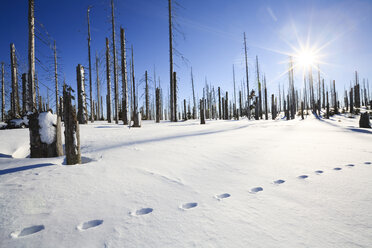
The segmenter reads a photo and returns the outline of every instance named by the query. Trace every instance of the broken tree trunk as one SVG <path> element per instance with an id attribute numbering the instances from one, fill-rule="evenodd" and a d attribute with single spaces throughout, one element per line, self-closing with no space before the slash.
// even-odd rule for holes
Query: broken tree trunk
<path id="1" fill-rule="evenodd" d="M 106 98 L 107 108 L 107 120 L 110 124 L 111 122 L 111 93 L 110 70 L 110 60 L 109 45 L 109 41 L 107 37 L 106 40 L 106 67 L 107 85 L 107 94 Z"/>
<path id="2" fill-rule="evenodd" d="M 66 164 L 69 165 L 77 164 L 81 164 L 80 140 L 79 125 L 77 121 L 75 108 L 72 105 L 71 101 L 73 98 L 71 94 L 72 89 L 69 86 L 68 90 L 64 85 L 63 93 L 64 117 L 65 133 L 64 131 L 65 137 L 65 144 Z"/>
<path id="3" fill-rule="evenodd" d="M 120 30 L 121 46 L 121 60 L 122 80 L 122 117 L 123 123 L 124 125 L 128 125 L 128 95 L 127 91 L 128 85 L 127 87 L 128 82 L 127 77 L 126 56 L 125 39 L 125 31 L 122 27 Z"/>
<path id="4" fill-rule="evenodd" d="M 82 65 L 78 64 L 77 68 L 76 66 L 77 79 L 78 99 L 78 120 L 80 124 L 86 124 L 88 120 L 88 117 L 86 103 L 86 97 L 84 81 L 84 69 Z"/>
<path id="5" fill-rule="evenodd" d="M 370 120 L 368 112 L 364 112 L 366 113 L 362 113 L 360 116 L 359 125 L 360 128 L 371 128 Z"/>
<path id="6" fill-rule="evenodd" d="M 200 124 L 205 124 L 205 116 L 204 105 L 204 101 L 202 98 L 200 101 L 200 122 L 201 120 Z"/>
<path id="7" fill-rule="evenodd" d="M 160 121 L 160 115 L 161 111 L 160 102 L 160 89 L 158 88 L 156 88 L 156 123 L 159 123 Z"/>
<path id="8" fill-rule="evenodd" d="M 54 115 L 50 112 L 45 112 L 41 113 L 34 113 L 29 116 L 30 147 L 30 158 L 38 158 L 55 157 L 62 156 L 63 154 L 61 135 L 61 122 L 60 118 L 56 115 Z"/>

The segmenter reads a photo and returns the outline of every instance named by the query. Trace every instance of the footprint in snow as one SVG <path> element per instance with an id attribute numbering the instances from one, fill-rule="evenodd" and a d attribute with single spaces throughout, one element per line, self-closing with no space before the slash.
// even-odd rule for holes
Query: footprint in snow
<path id="1" fill-rule="evenodd" d="M 316 170 L 315 173 L 318 174 L 318 175 L 323 173 L 323 171 L 321 170 Z"/>
<path id="2" fill-rule="evenodd" d="M 142 208 L 140 209 L 139 209 L 130 213 L 131 215 L 135 216 L 146 215 L 154 211 L 153 210 L 152 208 Z"/>
<path id="3" fill-rule="evenodd" d="M 82 223 L 79 225 L 77 227 L 78 230 L 83 231 L 91 228 L 96 227 L 102 224 L 103 222 L 103 220 L 90 220 L 90 221 Z"/>
<path id="4" fill-rule="evenodd" d="M 279 179 L 280 180 L 276 180 L 275 179 L 274 184 L 278 184 L 276 185 L 281 184 L 282 184 L 286 181 L 285 180 Z"/>
<path id="5" fill-rule="evenodd" d="M 345 166 L 350 167 L 354 167 L 356 165 L 352 164 L 348 164 Z"/>
<path id="6" fill-rule="evenodd" d="M 338 171 L 341 170 L 343 169 L 339 167 L 334 167 L 336 168 L 332 169 Z"/>
<path id="7" fill-rule="evenodd" d="M 364 164 L 369 165 L 372 163 L 368 161 L 369 162 L 365 162 Z"/>
<path id="8" fill-rule="evenodd" d="M 252 188 L 250 191 L 250 193 L 254 193 L 253 194 L 257 193 L 264 190 L 263 189 L 262 187 L 254 187 L 256 188 Z"/>
<path id="9" fill-rule="evenodd" d="M 20 231 L 16 231 L 12 233 L 11 232 L 11 237 L 14 238 L 18 238 L 30 235 L 41 231 L 45 229 L 45 226 L 43 225 L 34 225 L 36 226 L 31 226 L 23 229 Z"/>
<path id="10" fill-rule="evenodd" d="M 308 175 L 301 175 L 297 177 L 300 179 L 304 179 L 308 178 Z"/>
<path id="11" fill-rule="evenodd" d="M 231 195 L 227 193 L 223 193 L 225 194 L 216 195 L 215 198 L 219 199 L 217 200 L 222 200 L 222 199 L 230 197 Z"/>
<path id="12" fill-rule="evenodd" d="M 198 206 L 198 203 L 194 202 L 190 202 L 192 203 L 186 203 L 181 205 L 180 208 L 184 210 L 186 210 L 194 208 Z"/>

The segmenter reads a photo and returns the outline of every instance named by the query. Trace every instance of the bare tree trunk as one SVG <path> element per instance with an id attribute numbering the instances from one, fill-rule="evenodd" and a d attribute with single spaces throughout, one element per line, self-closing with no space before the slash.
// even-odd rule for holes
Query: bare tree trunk
<path id="1" fill-rule="evenodd" d="M 121 59 L 122 79 L 122 96 L 123 94 L 122 107 L 123 111 L 122 112 L 122 117 L 123 123 L 124 125 L 128 125 L 128 99 L 127 86 L 128 82 L 127 77 L 126 53 L 125 38 L 125 31 L 122 27 L 120 30 L 121 44 Z"/>
<path id="2" fill-rule="evenodd" d="M 245 55 L 245 61 L 246 75 L 247 91 L 247 102 L 248 100 L 247 114 L 248 120 L 249 120 L 251 116 L 250 105 L 250 100 L 249 95 L 250 97 L 249 81 L 248 66 L 247 57 L 247 53 L 246 38 L 245 31 L 244 33 L 244 39 Z"/>
<path id="3" fill-rule="evenodd" d="M 173 121 L 176 122 L 177 122 L 177 85 L 176 72 L 173 72 L 173 111 L 174 109 L 173 117 L 174 117 Z"/>
<path id="4" fill-rule="evenodd" d="M 66 84 L 63 90 L 64 111 L 64 115 L 65 133 L 64 131 L 65 139 L 65 145 L 66 163 L 67 165 L 80 164 L 81 162 L 80 142 L 79 125 L 77 121 L 75 108 L 73 107 L 71 102 L 72 98 L 71 93 L 71 88 L 66 89 Z"/>
<path id="5" fill-rule="evenodd" d="M 329 119 L 329 104 L 328 91 L 326 93 L 326 102 L 327 100 L 326 107 L 326 118 Z"/>
<path id="6" fill-rule="evenodd" d="M 115 30 L 114 11 L 114 2 L 115 1 L 111 0 L 112 14 L 112 36 L 113 42 L 113 53 L 114 77 L 114 85 L 115 103 L 115 123 L 118 124 L 119 116 L 119 108 L 118 110 L 119 103 L 118 84 L 117 65 L 116 53 L 115 34 Z"/>
<path id="7" fill-rule="evenodd" d="M 2 88 L 1 93 L 1 101 L 2 105 L 1 110 L 1 120 L 4 121 L 5 113 L 5 85 L 4 68 L 4 62 L 2 62 L 1 65 L 1 70 L 2 74 L 1 79 Z"/>
<path id="8" fill-rule="evenodd" d="M 193 119 L 196 119 L 196 110 L 197 106 L 196 105 L 196 101 L 194 87 L 194 83 L 192 69 L 191 67 L 191 79 L 192 85 L 193 101 Z"/>
<path id="9" fill-rule="evenodd" d="M 22 74 L 22 114 L 24 115 L 26 114 L 28 109 L 27 102 L 27 73 L 23 73 L 25 74 Z"/>
<path id="10" fill-rule="evenodd" d="M 28 15 L 29 33 L 28 54 L 29 70 L 28 74 L 29 78 L 29 85 L 30 103 L 29 101 L 30 107 L 30 111 L 37 111 L 36 105 L 35 104 L 36 102 L 35 97 L 36 99 L 35 90 L 35 47 L 34 16 L 34 0 L 29 0 L 29 13 L 28 11 L 29 17 Z"/>
<path id="11" fill-rule="evenodd" d="M 54 41 L 54 66 L 55 72 L 54 70 L 55 74 L 55 90 L 56 106 L 56 113 L 58 117 L 60 115 L 59 110 L 59 106 L 58 99 L 59 101 L 58 92 L 58 80 L 57 63 L 57 56 L 56 45 L 56 41 Z"/>
<path id="12" fill-rule="evenodd" d="M 353 92 L 353 88 L 351 88 L 350 93 L 350 113 L 353 114 L 354 110 L 354 105 Z"/>
<path id="13" fill-rule="evenodd" d="M 133 49 L 133 45 L 131 46 L 132 58 L 132 80 L 133 98 L 133 123 L 132 127 L 140 127 L 139 119 L 139 115 L 137 111 L 137 107 L 136 92 L 135 78 L 134 71 L 134 62 Z"/>
<path id="14" fill-rule="evenodd" d="M 83 66 L 79 64 L 76 68 L 77 78 L 78 101 L 78 120 L 80 124 L 86 124 L 88 120 L 87 110 L 86 105 L 86 97 L 84 81 L 84 70 Z"/>
<path id="15" fill-rule="evenodd" d="M 264 77 L 264 90 L 265 106 L 265 119 L 268 120 L 268 111 L 267 96 L 267 89 L 266 84 L 266 80 Z"/>
<path id="16" fill-rule="evenodd" d="M 111 122 L 111 93 L 110 70 L 110 60 L 109 45 L 109 41 L 107 37 L 106 40 L 106 67 L 107 85 L 107 96 L 106 100 L 107 108 L 107 120 L 110 124 Z"/>
<path id="17" fill-rule="evenodd" d="M 204 104 L 204 100 L 202 99 L 200 99 L 200 119 L 201 123 L 199 124 L 205 124 L 205 117 Z"/>
<path id="18" fill-rule="evenodd" d="M 150 119 L 149 112 L 149 97 L 148 80 L 148 74 L 146 70 L 145 73 L 145 97 L 146 113 L 146 120 L 149 120 Z"/>
<path id="19" fill-rule="evenodd" d="M 258 56 L 256 56 L 256 65 L 257 75 L 258 91 L 259 102 L 258 106 L 258 110 L 259 118 L 263 119 L 262 118 L 262 100 L 261 85 L 259 73 L 259 69 Z"/>
<path id="20" fill-rule="evenodd" d="M 156 88 L 156 123 L 159 123 L 160 121 L 161 106 L 160 105 L 160 89 L 158 88 Z"/>
<path id="21" fill-rule="evenodd" d="M 100 85 L 99 74 L 98 61 L 98 57 L 96 53 L 96 79 L 97 95 L 97 119 L 101 119 L 101 107 L 102 103 L 100 93 Z"/>
<path id="22" fill-rule="evenodd" d="M 91 43 L 90 25 L 90 21 L 89 17 L 90 7 L 88 7 L 87 12 L 88 33 L 88 51 L 89 69 L 89 79 L 90 97 L 90 121 L 93 122 L 94 122 L 94 117 L 93 110 L 94 106 L 93 101 L 92 82 L 92 71 L 91 56 L 90 41 Z"/>
<path id="23" fill-rule="evenodd" d="M 11 53 L 11 72 L 12 88 L 11 107 L 11 118 L 15 118 L 19 117 L 20 108 L 19 107 L 18 87 L 17 68 L 17 63 L 15 53 L 15 47 L 13 43 L 10 45 Z"/>
<path id="24" fill-rule="evenodd" d="M 170 65 L 170 112 L 171 114 L 170 119 L 172 122 L 176 120 L 177 116 L 173 114 L 176 112 L 174 109 L 175 108 L 174 103 L 175 102 L 174 97 L 174 92 L 173 77 L 174 79 L 173 72 L 173 47 L 172 43 L 173 43 L 172 24 L 172 0 L 168 0 L 169 24 L 169 45 Z"/>
<path id="25" fill-rule="evenodd" d="M 219 105 L 219 117 L 220 121 L 222 118 L 222 115 L 221 106 L 222 108 L 221 103 L 221 92 L 220 87 L 218 87 L 218 91 Z"/>

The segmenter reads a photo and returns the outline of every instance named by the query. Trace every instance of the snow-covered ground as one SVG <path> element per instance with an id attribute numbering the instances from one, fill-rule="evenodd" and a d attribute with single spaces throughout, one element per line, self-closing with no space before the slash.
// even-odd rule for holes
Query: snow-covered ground
<path id="1" fill-rule="evenodd" d="M 138 129 L 102 122 L 80 126 L 83 160 L 86 164 L 70 166 L 63 165 L 64 158 L 36 159 L 27 158 L 29 137 L 28 129 L 0 130 L 0 247 L 345 247 L 372 247 L 372 131 L 358 128 L 358 120 L 339 116 L 328 120 L 320 120 L 310 117 L 303 121 L 298 119 L 291 121 L 207 121 L 207 125 L 199 125 L 198 121 L 153 123 L 149 121 L 142 121 L 143 127 Z"/>

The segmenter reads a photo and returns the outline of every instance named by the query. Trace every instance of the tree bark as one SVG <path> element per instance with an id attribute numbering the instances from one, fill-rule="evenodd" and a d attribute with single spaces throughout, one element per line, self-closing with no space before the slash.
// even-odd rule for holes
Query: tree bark
<path id="1" fill-rule="evenodd" d="M 106 99 L 107 109 L 107 120 L 110 124 L 111 122 L 111 87 L 110 76 L 111 78 L 110 71 L 110 60 L 109 45 L 109 41 L 107 37 L 106 40 L 106 67 L 107 85 L 107 95 Z"/>
<path id="2" fill-rule="evenodd" d="M 114 2 L 115 1 L 111 0 L 112 14 L 112 32 L 113 52 L 113 59 L 114 71 L 113 69 L 114 75 L 114 84 L 115 104 L 115 123 L 118 124 L 119 118 L 119 103 L 118 84 L 117 65 L 116 53 L 115 34 L 114 7 Z"/>
<path id="3" fill-rule="evenodd" d="M 71 95 L 72 88 L 67 89 L 64 85 L 63 96 L 64 106 L 65 112 L 64 110 L 64 115 L 65 133 L 64 131 L 65 140 L 66 165 L 81 164 L 80 140 L 79 125 L 77 121 L 75 109 L 72 105 L 71 101 L 73 98 Z"/>
<path id="4" fill-rule="evenodd" d="M 128 95 L 127 90 L 128 86 L 127 74 L 126 59 L 126 55 L 125 36 L 125 31 L 122 27 L 120 30 L 121 44 L 121 59 L 122 79 L 122 93 L 123 97 L 122 104 L 122 117 L 123 123 L 124 125 L 128 125 Z"/>
<path id="5" fill-rule="evenodd" d="M 80 124 L 86 124 L 88 120 L 87 110 L 86 103 L 86 97 L 84 81 L 84 70 L 83 66 L 79 64 L 76 68 L 77 78 L 78 99 L 78 120 Z"/>
<path id="6" fill-rule="evenodd" d="M 91 53 L 90 42 L 91 42 L 90 23 L 89 15 L 90 9 L 90 7 L 88 7 L 87 11 L 87 15 L 88 33 L 88 40 L 87 38 L 88 44 L 88 52 L 89 70 L 89 82 L 90 100 L 90 121 L 93 122 L 94 122 L 94 113 L 93 108 L 94 106 L 93 101 L 92 82 L 92 74 Z"/>
<path id="7" fill-rule="evenodd" d="M 35 35 L 34 28 L 35 30 L 34 21 L 34 0 L 29 0 L 28 24 L 29 32 L 28 54 L 29 70 L 28 74 L 29 78 L 29 88 L 30 100 L 29 98 L 30 110 L 31 112 L 37 111 L 35 97 L 36 99 L 35 90 L 35 39 Z"/>

